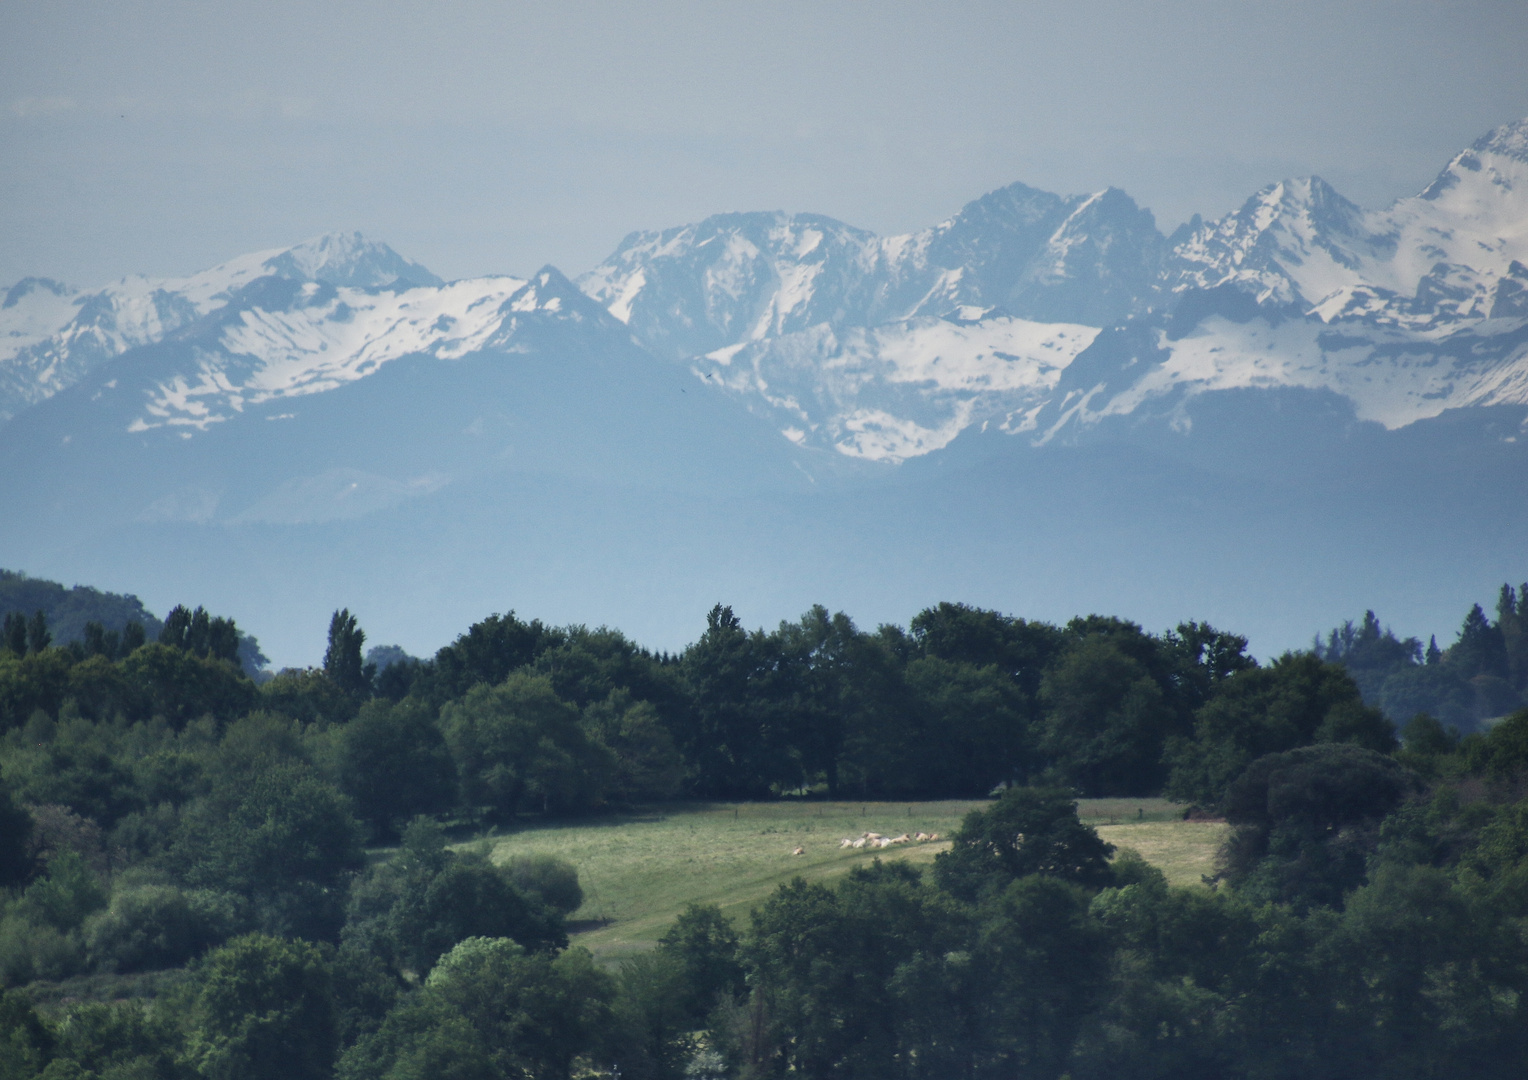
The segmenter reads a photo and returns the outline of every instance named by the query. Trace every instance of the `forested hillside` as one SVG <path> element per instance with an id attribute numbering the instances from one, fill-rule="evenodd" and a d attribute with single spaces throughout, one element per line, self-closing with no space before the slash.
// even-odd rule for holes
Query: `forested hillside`
<path id="1" fill-rule="evenodd" d="M 0 642 L 0 979 L 0 1076 L 131 1077 L 767 1077 L 1435 1076 L 1519 1076 L 1528 1064 L 1528 720 L 1521 593 L 1504 586 L 1495 622 L 1473 607 L 1448 649 L 1395 639 L 1372 615 L 1265 665 L 1248 656 L 1244 637 L 1192 621 L 1160 634 L 1098 614 L 1056 626 L 949 603 L 873 631 L 820 607 L 771 630 L 747 630 L 727 606 L 713 607 L 700 637 L 679 655 L 649 652 L 616 631 L 490 615 L 422 662 L 385 649 L 377 671 L 356 615 L 335 611 L 323 664 L 256 683 L 239 667 L 239 627 L 202 609 L 176 608 L 153 637 L 136 621 L 56 644 L 45 615 L 8 616 Z M 577 868 L 546 857 L 497 864 L 463 838 L 522 824 L 678 799 L 987 797 L 926 876 L 897 861 L 853 872 L 839 884 L 788 884 L 738 927 L 705 906 L 688 910 L 653 952 L 606 971 L 570 941 L 566 919 L 581 903 Z M 1133 853 L 1113 851 L 1075 816 L 1076 797 L 1164 794 L 1233 826 L 1213 881 L 1179 890 Z M 1415 700 L 1459 705 L 1389 721 L 1406 685 Z"/>
<path id="2" fill-rule="evenodd" d="M 31 617 L 38 611 L 43 611 L 53 641 L 60 645 L 84 639 L 86 623 L 97 622 L 107 632 L 122 633 L 130 622 L 138 623 L 149 637 L 157 637 L 162 627 L 161 621 L 145 608 L 136 596 L 115 594 L 80 585 L 68 589 L 56 582 L 33 578 L 18 572 L 0 569 L 0 617 L 15 615 Z"/>
<path id="3" fill-rule="evenodd" d="M 119 595 L 80 585 L 67 588 L 56 582 L 31 577 L 22 573 L 0 569 L 0 617 L 10 621 L 16 618 L 35 619 L 40 612 L 50 644 L 77 646 L 73 652 L 123 654 L 133 651 L 125 643 L 156 639 L 164 632 L 164 624 L 133 595 Z M 253 635 L 239 634 L 236 658 L 245 672 L 256 679 L 265 677 L 267 660 Z"/>

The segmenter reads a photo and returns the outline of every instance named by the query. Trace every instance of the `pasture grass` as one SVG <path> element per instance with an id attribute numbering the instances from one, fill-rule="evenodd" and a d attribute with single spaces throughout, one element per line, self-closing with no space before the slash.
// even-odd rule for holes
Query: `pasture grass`
<path id="1" fill-rule="evenodd" d="M 689 902 L 713 903 L 741 926 L 749 910 L 794 876 L 826 883 L 878 857 L 927 868 L 969 811 L 989 804 L 984 799 L 910 803 L 785 801 L 761 803 L 671 804 L 639 812 L 571 822 L 534 823 L 485 839 L 497 863 L 519 854 L 542 853 L 560 857 L 577 867 L 586 900 L 569 921 L 575 941 L 606 962 L 650 948 Z M 1225 826 L 1181 821 L 1182 808 L 1160 799 L 1108 799 L 1079 801 L 1079 814 L 1113 845 L 1135 848 L 1175 884 L 1197 884 L 1209 870 Z M 840 839 L 857 837 L 868 830 L 891 836 L 921 832 L 941 834 L 941 842 L 899 845 L 881 851 L 840 849 Z"/>

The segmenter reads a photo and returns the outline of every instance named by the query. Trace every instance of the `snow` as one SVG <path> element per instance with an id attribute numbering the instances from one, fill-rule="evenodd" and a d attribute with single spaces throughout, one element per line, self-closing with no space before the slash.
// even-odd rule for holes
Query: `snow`
<path id="1" fill-rule="evenodd" d="M 836 449 L 847 456 L 876 461 L 896 463 L 941 449 L 955 439 L 964 428 L 970 425 L 974 402 L 958 402 L 950 418 L 933 428 L 874 409 L 854 410 L 842 419 L 843 433 L 834 444 Z"/>
<path id="2" fill-rule="evenodd" d="M 328 391 L 371 374 L 395 358 L 424 353 L 449 361 L 482 349 L 505 321 L 507 310 L 538 310 L 537 294 L 522 279 L 488 278 L 455 282 L 446 286 L 376 294 L 341 287 L 327 303 L 299 307 L 289 311 L 248 310 L 220 336 L 221 353 L 200 356 L 196 372 L 159 383 L 148 397 L 144 412 L 128 429 L 137 432 L 165 426 L 205 430 L 254 405 Z M 541 310 L 557 310 L 560 297 L 538 304 Z"/>
<path id="3" fill-rule="evenodd" d="M 646 342 L 679 326 L 705 330 L 654 344 L 706 381 L 774 417 L 786 438 L 856 456 L 895 461 L 936 448 L 973 423 L 1044 439 L 1058 412 L 1089 424 L 1164 400 L 1235 388 L 1290 386 L 1332 390 L 1352 400 L 1359 416 L 1394 428 L 1467 404 L 1525 402 L 1523 350 L 1509 344 L 1523 320 L 1488 320 L 1512 260 L 1528 261 L 1528 130 L 1528 121 L 1500 129 L 1454 159 L 1426 192 L 1381 210 L 1361 210 L 1316 176 L 1268 184 L 1231 215 L 1205 224 L 1169 254 L 1153 303 L 1170 308 L 1172 294 L 1230 284 L 1281 310 L 1278 318 L 1239 323 L 1213 316 L 1180 341 L 1160 341 L 1169 359 L 1061 391 L 1061 375 L 1099 330 L 1008 319 L 987 295 L 982 261 L 1009 229 L 1049 220 L 1048 238 L 1023 272 L 1027 284 L 1066 283 L 1081 246 L 1110 244 L 1111 190 L 1066 200 L 1017 185 L 987 195 L 933 228 L 881 239 L 810 215 L 722 215 L 700 223 L 631 239 L 580 284 Z"/>
<path id="4" fill-rule="evenodd" d="M 1248 287 L 1262 300 L 1286 303 L 1303 300 L 1311 312 L 1326 321 L 1363 315 L 1419 330 L 1445 319 L 1480 318 L 1485 315 L 1485 299 L 1513 260 L 1528 261 L 1528 159 L 1510 149 L 1524 139 L 1528 124 L 1519 123 L 1483 139 L 1474 150 L 1458 155 L 1422 195 L 1399 200 L 1387 209 L 1364 212 L 1342 199 L 1318 178 L 1291 180 L 1268 186 L 1234 214 L 1205 225 L 1174 253 L 1181 268 L 1177 287 L 1211 288 L 1230 281 Z M 1475 278 L 1476 301 L 1442 312 L 1422 310 L 1408 303 L 1439 264 L 1468 268 Z"/>
<path id="5" fill-rule="evenodd" d="M 966 324 L 925 317 L 871 328 L 848 328 L 837 334 L 826 324 L 759 342 L 730 346 L 695 359 L 691 369 L 699 378 L 747 400 L 758 400 L 785 423 L 784 432 L 794 442 L 827 445 L 848 456 L 894 462 L 942 448 L 973 423 L 1004 416 L 1020 404 L 1038 401 L 1053 390 L 1063 370 L 1099 334 L 1096 328 L 1070 324 L 1044 324 L 1004 316 Z"/>
<path id="6" fill-rule="evenodd" d="M 1383 343 L 1344 338 L 1343 347 L 1323 347 L 1324 328 L 1314 322 L 1289 320 L 1273 325 L 1259 318 L 1240 325 L 1218 316 L 1207 319 L 1195 332 L 1176 342 L 1160 339 L 1157 346 L 1170 351 L 1170 358 L 1149 371 L 1128 389 L 1099 404 L 1083 408 L 1079 415 L 1086 421 L 1132 414 L 1150 401 L 1183 392 L 1191 396 L 1215 390 L 1284 387 L 1333 390 L 1353 402 L 1357 418 L 1395 429 L 1439 415 L 1448 409 L 1482 405 L 1528 405 L 1528 342 L 1520 345 L 1495 362 L 1455 361 L 1424 339 L 1397 334 Z"/>
<path id="7" fill-rule="evenodd" d="M 23 349 L 36 344 L 59 330 L 73 318 L 76 312 L 76 291 L 60 286 L 56 291 L 46 283 L 20 283 L 9 291 L 21 293 L 0 309 L 0 365 L 4 365 Z"/>
<path id="8" fill-rule="evenodd" d="M 1001 316 L 968 326 L 930 319 L 874 329 L 866 337 L 880 361 L 889 366 L 888 378 L 893 382 L 927 383 L 942 390 L 985 391 L 1041 390 L 1053 387 L 1062 370 L 1097 337 L 1099 329 L 1072 324 L 1045 324 Z"/>
<path id="9" fill-rule="evenodd" d="M 615 290 L 615 299 L 608 305 L 608 309 L 614 317 L 624 323 L 629 322 L 631 315 L 631 305 L 646 284 L 646 273 L 640 269 L 622 281 Z"/>
<path id="10" fill-rule="evenodd" d="M 92 367 L 137 346 L 149 344 L 224 306 L 233 294 L 256 279 L 272 275 L 329 278 L 363 286 L 386 284 L 402 268 L 428 278 L 428 271 L 403 259 L 385 245 L 355 233 L 318 236 L 293 246 L 245 254 L 198 273 L 178 278 L 126 277 L 91 293 L 72 293 L 67 308 L 51 302 L 34 288 L 12 308 L 0 308 L 0 420 L 73 384 Z"/>

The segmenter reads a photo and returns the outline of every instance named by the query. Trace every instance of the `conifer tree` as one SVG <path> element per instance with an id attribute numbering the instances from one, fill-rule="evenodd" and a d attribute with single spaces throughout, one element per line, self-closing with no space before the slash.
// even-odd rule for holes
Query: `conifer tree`
<path id="1" fill-rule="evenodd" d="M 1449 659 L 1466 679 L 1479 675 L 1506 676 L 1507 658 L 1504 638 L 1500 627 L 1491 623 L 1479 604 L 1475 604 L 1465 618 L 1456 643 L 1450 650 Z"/>

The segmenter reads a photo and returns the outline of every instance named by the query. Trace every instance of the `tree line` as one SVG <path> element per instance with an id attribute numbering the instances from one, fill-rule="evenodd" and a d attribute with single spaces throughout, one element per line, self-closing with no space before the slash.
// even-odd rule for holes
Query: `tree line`
<path id="1" fill-rule="evenodd" d="M 748 631 L 719 604 L 696 643 L 677 655 L 650 653 L 609 628 L 557 627 L 500 614 L 477 623 L 430 659 L 367 665 L 364 632 L 349 610 L 334 613 L 323 665 L 254 683 L 237 662 L 238 627 L 201 609 L 172 611 L 153 642 L 102 632 L 54 645 L 43 617 L 7 622 L 0 649 L 0 981 L 42 988 L 67 978 L 147 980 L 155 1004 L 38 1006 L 20 989 L 0 998 L 0 1074 L 20 1076 L 566 1076 L 587 1069 L 640 1077 L 897 1076 L 1426 1076 L 1453 1063 L 1472 1075 L 1518 1075 L 1524 1063 L 1528 712 L 1470 734 L 1421 713 L 1396 731 L 1342 661 L 1311 650 L 1258 665 L 1241 637 L 1193 622 L 1156 636 L 1125 620 L 1091 615 L 1057 626 L 944 603 L 872 632 L 820 607 L 771 631 Z M 987 796 L 927 877 L 896 863 L 854 873 L 837 886 L 787 885 L 737 928 L 711 908 L 688 911 L 655 952 L 606 972 L 568 943 L 566 919 L 582 902 L 575 868 L 544 858 L 497 866 L 481 850 L 447 843 L 452 831 L 670 798 Z M 1076 796 L 1163 794 L 1222 815 L 1234 826 L 1211 889 L 1175 890 L 1135 855 L 1113 852 L 1075 817 Z M 1475 616 L 1431 666 L 1463 664 Z M 368 861 L 367 844 L 398 843 L 387 861 Z"/>
<path id="2" fill-rule="evenodd" d="M 1358 624 L 1350 621 L 1313 641 L 1312 651 L 1321 658 L 1342 664 L 1357 683 L 1366 701 L 1377 706 L 1398 723 L 1424 712 L 1461 731 L 1476 730 L 1484 720 L 1505 715 L 1528 704 L 1528 585 L 1502 585 L 1497 598 L 1495 621 L 1476 603 L 1465 616 L 1455 642 L 1441 650 L 1434 635 L 1425 647 L 1418 638 L 1400 639 L 1369 610 Z"/>
<path id="3" fill-rule="evenodd" d="M 733 799 L 818 791 L 830 797 L 913 798 L 984 796 L 1003 784 L 1058 783 L 1085 795 L 1211 794 L 1237 755 L 1285 748 L 1318 737 L 1386 749 L 1394 734 L 1340 667 L 1308 654 L 1290 654 L 1263 668 L 1247 654 L 1245 638 L 1192 622 L 1157 636 L 1124 619 L 1088 615 L 1059 627 L 950 603 L 921 611 L 908 625 L 862 630 L 847 616 L 818 607 L 772 631 L 745 630 L 729 607 L 715 606 L 699 639 L 679 655 L 653 654 L 610 628 L 552 627 L 508 613 L 483 619 L 427 661 L 403 660 L 378 671 L 362 660 L 365 635 L 350 612 L 335 612 L 323 667 L 283 672 L 258 686 L 236 666 L 239 631 L 232 621 L 177 607 L 154 642 L 103 635 L 96 626 L 67 647 L 8 647 L 0 657 L 0 724 L 12 730 L 82 719 L 103 731 L 162 721 L 175 736 L 196 718 L 223 724 L 257 711 L 317 727 L 336 743 L 342 787 L 376 831 L 387 836 L 415 813 L 459 812 L 500 824 L 526 812 L 576 813 L 607 805 L 686 796 Z M 1227 723 L 1256 726 L 1275 698 L 1296 711 L 1282 733 L 1229 731 Z M 1210 742 L 1220 765 L 1203 761 Z"/>

